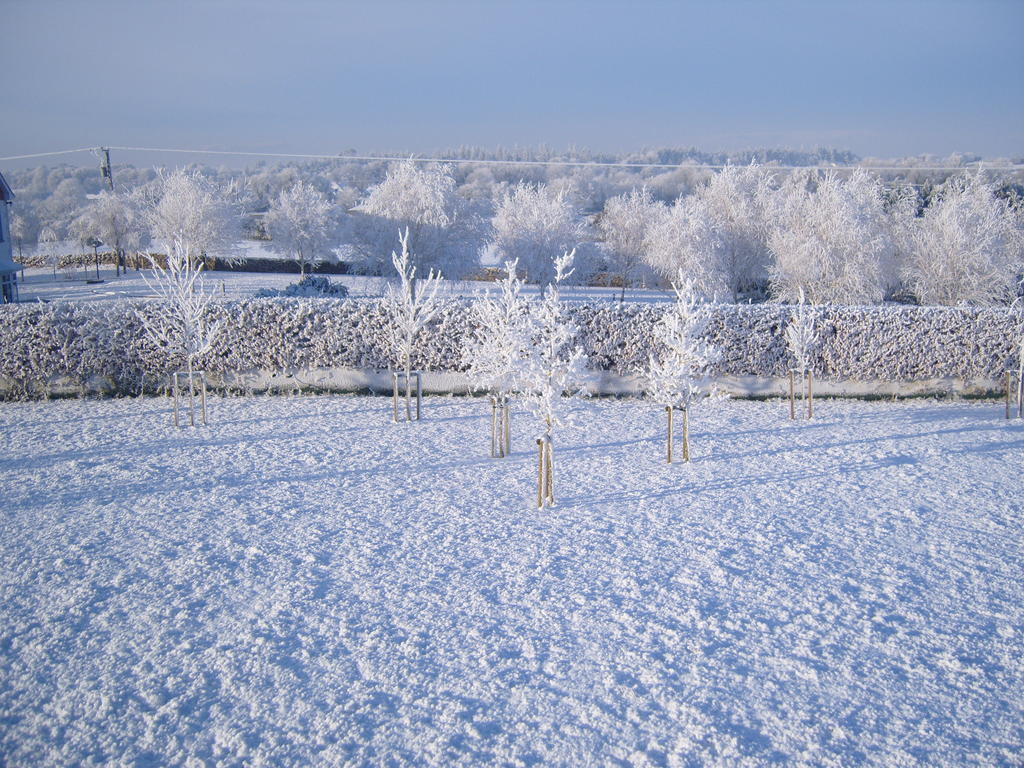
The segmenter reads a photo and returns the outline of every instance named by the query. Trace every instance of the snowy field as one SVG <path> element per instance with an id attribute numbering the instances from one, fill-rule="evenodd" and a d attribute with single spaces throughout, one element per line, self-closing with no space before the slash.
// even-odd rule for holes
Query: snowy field
<path id="1" fill-rule="evenodd" d="M 325 396 L 212 399 L 210 427 L 175 430 L 166 399 L 5 403 L 0 407 L 3 453 L 0 459 L 0 763 L 7 766 L 128 765 L 1020 765 L 1024 758 L 1024 425 L 1003 421 L 1000 403 L 820 401 L 813 422 L 790 422 L 780 402 L 730 402 L 694 415 L 692 465 L 663 463 L 662 413 L 639 401 L 594 401 L 582 406 L 582 423 L 557 438 L 555 508 L 533 509 L 536 463 L 524 415 L 514 423 L 515 456 L 488 459 L 488 407 L 482 399 L 427 398 L 423 423 L 391 425 L 388 398 Z"/>
<path id="2" fill-rule="evenodd" d="M 152 298 L 153 292 L 146 284 L 141 273 L 132 270 L 118 277 L 113 266 L 101 266 L 99 273 L 103 283 L 89 283 L 97 277 L 95 267 L 77 268 L 72 279 L 67 279 L 59 269 L 55 277 L 52 270 L 41 268 L 26 268 L 24 281 L 19 280 L 19 296 L 21 301 L 105 301 Z M 300 280 L 298 274 L 212 271 L 204 274 L 206 290 L 226 300 L 250 298 L 259 290 L 265 288 L 281 289 Z M 388 282 L 386 278 L 351 275 L 326 275 L 330 280 L 348 286 L 352 298 L 378 298 L 382 296 Z M 569 286 L 562 290 L 563 298 L 570 301 L 619 301 L 621 289 L 614 288 Z M 489 290 L 497 291 L 495 283 L 479 281 L 454 281 L 444 280 L 438 295 L 475 297 Z M 670 292 L 665 289 L 626 289 L 625 298 L 631 302 L 660 302 L 670 300 Z M 537 285 L 525 286 L 524 294 L 537 295 Z"/>

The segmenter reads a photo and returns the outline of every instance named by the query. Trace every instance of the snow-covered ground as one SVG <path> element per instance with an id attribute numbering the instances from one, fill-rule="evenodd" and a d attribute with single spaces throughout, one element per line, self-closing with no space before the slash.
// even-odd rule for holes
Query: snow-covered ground
<path id="1" fill-rule="evenodd" d="M 118 277 L 113 266 L 102 266 L 99 271 L 102 283 L 86 282 L 96 278 L 95 267 L 76 269 L 73 279 L 66 279 L 62 273 L 43 268 L 25 269 L 25 279 L 19 283 L 20 301 L 108 301 L 125 298 L 132 299 L 152 298 L 153 292 L 146 284 L 141 273 L 132 270 Z M 205 274 L 205 287 L 218 298 L 233 299 L 249 298 L 262 288 L 282 288 L 299 280 L 298 274 L 233 272 L 212 271 Z M 384 278 L 352 275 L 327 275 L 332 282 L 340 282 L 348 287 L 353 298 L 378 298 L 383 295 L 388 281 Z M 619 301 L 621 290 L 615 288 L 571 286 L 563 289 L 563 298 L 572 301 Z M 497 289 L 494 283 L 478 281 L 446 281 L 441 284 L 440 295 L 473 297 Z M 659 302 L 669 300 L 670 292 L 659 289 L 637 289 L 626 290 L 626 301 Z M 523 292 L 536 295 L 538 286 L 530 284 Z"/>
<path id="2" fill-rule="evenodd" d="M 661 413 L 643 401 L 605 400 L 583 404 L 581 422 L 556 441 L 556 507 L 533 509 L 536 466 L 524 415 L 514 421 L 515 456 L 489 459 L 488 406 L 481 399 L 427 398 L 421 423 L 391 425 L 387 397 L 213 398 L 210 426 L 176 430 L 165 399 L 7 403 L 0 408 L 0 763 L 7 765 L 796 765 L 1019 765 L 1024 757 L 1024 425 L 1004 421 L 999 403 L 820 401 L 814 422 L 789 422 L 780 402 L 731 402 L 694 414 L 692 465 L 664 463 Z"/>

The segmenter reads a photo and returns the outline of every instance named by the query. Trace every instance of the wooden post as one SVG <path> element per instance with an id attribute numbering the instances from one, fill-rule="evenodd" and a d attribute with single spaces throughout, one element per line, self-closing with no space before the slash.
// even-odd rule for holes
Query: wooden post
<path id="1" fill-rule="evenodd" d="M 667 463 L 672 463 L 673 414 L 673 406 L 666 406 L 667 418 Z"/>
<path id="2" fill-rule="evenodd" d="M 491 458 L 497 457 L 496 442 L 497 444 L 497 400 L 493 395 L 491 398 L 492 413 L 491 436 Z"/>
<path id="3" fill-rule="evenodd" d="M 688 407 L 683 407 L 683 456 L 685 463 L 690 461 L 689 441 L 688 424 Z"/>
<path id="4" fill-rule="evenodd" d="M 807 388 L 808 410 L 808 419 L 813 419 L 813 373 L 809 369 L 807 372 Z"/>
<path id="5" fill-rule="evenodd" d="M 1011 402 L 1012 371 L 1008 370 L 1005 373 L 1005 419 L 1010 420 Z"/>
<path id="6" fill-rule="evenodd" d="M 207 413 L 207 391 L 205 373 L 204 371 L 200 373 L 202 389 L 201 399 L 202 409 L 202 421 L 204 426 L 208 426 Z"/>
<path id="7" fill-rule="evenodd" d="M 510 420 L 510 405 L 507 397 L 504 402 L 504 455 L 511 455 L 511 443 Z"/>
<path id="8" fill-rule="evenodd" d="M 546 454 L 546 477 L 547 497 L 550 503 L 554 504 L 553 479 L 553 444 L 549 435 L 545 440 Z"/>
<path id="9" fill-rule="evenodd" d="M 397 372 L 392 372 L 393 382 L 393 423 L 398 423 L 398 376 Z"/>
<path id="10" fill-rule="evenodd" d="M 790 410 L 790 419 L 795 421 L 795 397 L 794 374 L 794 369 L 789 369 L 789 388 Z"/>
<path id="11" fill-rule="evenodd" d="M 407 421 L 412 421 L 411 398 L 411 368 L 407 365 L 405 373 L 405 387 L 406 407 Z"/>
<path id="12" fill-rule="evenodd" d="M 180 427 L 179 418 L 179 398 L 178 379 L 177 372 L 172 374 L 172 385 L 174 405 L 174 423 L 175 427 Z"/>
<path id="13" fill-rule="evenodd" d="M 545 462 L 544 451 L 544 445 L 543 440 L 538 438 L 537 441 L 539 460 L 538 468 L 537 505 L 538 509 L 543 508 L 544 502 L 544 466 Z"/>
<path id="14" fill-rule="evenodd" d="M 1024 376 L 1017 376 L 1017 418 L 1020 419 L 1024 418 Z"/>
<path id="15" fill-rule="evenodd" d="M 422 374 L 418 371 L 416 372 L 417 380 L 417 389 L 416 412 L 416 420 L 421 420 L 422 383 Z"/>

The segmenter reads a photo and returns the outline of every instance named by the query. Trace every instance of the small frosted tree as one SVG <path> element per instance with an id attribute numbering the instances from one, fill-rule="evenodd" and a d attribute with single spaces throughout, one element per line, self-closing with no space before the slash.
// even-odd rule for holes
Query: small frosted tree
<path id="1" fill-rule="evenodd" d="M 555 431 L 569 420 L 568 403 L 575 397 L 584 395 L 585 360 L 583 352 L 574 343 L 578 330 L 567 316 L 560 295 L 560 286 L 572 273 L 574 249 L 553 260 L 551 281 L 545 288 L 543 298 L 530 308 L 527 325 L 527 335 L 530 343 L 528 354 L 523 357 L 516 377 L 516 391 L 527 409 L 539 421 L 540 431 L 537 440 L 539 450 L 538 507 L 554 502 L 553 457 Z"/>
<path id="2" fill-rule="evenodd" d="M 602 241 L 602 250 L 610 262 L 609 269 L 619 275 L 622 286 L 619 303 L 624 302 L 625 288 L 632 284 L 640 270 L 645 268 L 645 257 L 652 228 L 664 214 L 666 207 L 653 199 L 645 186 L 625 194 L 609 198 L 598 220 L 597 228 Z"/>
<path id="3" fill-rule="evenodd" d="M 98 194 L 82 211 L 72 224 L 72 231 L 80 242 L 95 241 L 102 242 L 114 252 L 117 273 L 123 268 L 127 270 L 126 256 L 129 250 L 137 249 L 141 239 L 140 225 L 135 207 L 126 194 L 104 190 Z"/>
<path id="4" fill-rule="evenodd" d="M 150 340 L 167 354 L 173 366 L 184 364 L 189 388 L 190 408 L 190 422 L 195 425 L 194 402 L 196 360 L 208 352 L 222 328 L 222 321 L 209 319 L 209 308 L 214 295 L 203 287 L 203 261 L 189 252 L 189 246 L 179 240 L 163 243 L 167 251 L 166 265 L 151 258 L 152 278 L 143 274 L 143 278 L 157 299 L 155 303 L 136 311 Z M 205 424 L 205 379 L 203 385 L 204 399 L 203 418 Z M 172 382 L 177 393 L 177 371 Z M 178 418 L 177 401 L 175 407 L 175 423 Z"/>
<path id="5" fill-rule="evenodd" d="M 307 268 L 313 269 L 320 262 L 330 243 L 334 230 L 332 217 L 333 205 L 317 188 L 310 184 L 300 181 L 290 187 L 282 190 L 272 203 L 266 218 L 266 225 L 272 238 L 272 246 L 297 262 L 300 269 L 300 275 L 304 276 Z"/>
<path id="6" fill-rule="evenodd" d="M 392 253 L 392 262 L 399 278 L 398 285 L 389 284 L 382 301 L 382 305 L 389 319 L 389 339 L 395 370 L 404 371 L 407 420 L 412 421 L 411 389 L 412 369 L 412 359 L 418 335 L 437 311 L 437 293 L 442 277 L 432 270 L 419 289 L 414 291 L 417 267 L 413 264 L 409 248 L 409 230 L 399 234 L 402 254 Z M 398 375 L 393 372 L 394 392 L 394 420 L 397 421 Z"/>
<path id="7" fill-rule="evenodd" d="M 488 390 L 492 396 L 492 455 L 505 456 L 511 452 L 510 401 L 516 387 L 516 377 L 529 347 L 529 339 L 527 335 L 528 305 L 522 294 L 523 281 L 517 275 L 517 261 L 505 262 L 506 276 L 500 283 L 500 293 L 495 297 L 487 296 L 473 304 L 474 328 L 466 347 L 465 358 L 468 376 L 474 390 Z"/>
<path id="8" fill-rule="evenodd" d="M 529 281 L 544 286 L 556 279 L 555 264 L 550 254 L 574 251 L 585 236 L 585 228 L 580 214 L 569 198 L 568 190 L 541 184 L 536 186 L 520 183 L 502 192 L 497 201 L 492 221 L 495 248 L 500 258 L 507 260 L 517 260 Z"/>
<path id="9" fill-rule="evenodd" d="M 41 254 L 45 264 L 52 267 L 53 273 L 53 279 L 57 280 L 57 270 L 60 265 L 61 255 L 59 245 L 59 239 L 57 234 L 50 226 L 45 226 L 40 233 L 38 245 L 38 249 Z"/>
<path id="10" fill-rule="evenodd" d="M 164 245 L 169 250 L 175 242 L 188 258 L 201 261 L 215 248 L 228 252 L 239 229 L 239 218 L 226 192 L 197 172 L 178 169 L 169 174 L 161 175 L 150 192 L 149 202 L 144 204 L 144 221 L 148 226 L 152 239 Z"/>
<path id="11" fill-rule="evenodd" d="M 672 285 L 676 300 L 655 327 L 652 335 L 655 351 L 650 355 L 646 372 L 647 394 L 651 399 L 665 407 L 668 419 L 667 442 L 667 462 L 672 463 L 673 425 L 674 410 L 681 410 L 683 414 L 683 461 L 690 461 L 689 416 L 691 408 L 706 398 L 718 395 L 717 391 L 706 383 L 712 367 L 719 358 L 718 352 L 706 338 L 705 333 L 709 317 L 708 306 L 698 299 L 698 292 L 681 269 Z"/>
<path id="12" fill-rule="evenodd" d="M 804 292 L 800 290 L 798 303 L 785 330 L 786 344 L 794 364 L 790 371 L 790 417 L 795 419 L 795 408 L 794 375 L 799 376 L 799 388 L 807 403 L 808 418 L 813 417 L 813 392 L 812 388 L 813 374 L 811 356 L 817 344 L 817 311 L 813 306 L 809 307 L 805 304 Z"/>

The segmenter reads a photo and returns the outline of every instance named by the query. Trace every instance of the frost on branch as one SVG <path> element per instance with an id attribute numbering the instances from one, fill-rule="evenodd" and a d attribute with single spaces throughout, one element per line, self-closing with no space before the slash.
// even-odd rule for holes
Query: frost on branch
<path id="1" fill-rule="evenodd" d="M 516 376 L 529 349 L 527 301 L 522 295 L 523 281 L 517 275 L 517 260 L 505 262 L 506 276 L 499 284 L 500 293 L 495 297 L 488 296 L 474 303 L 472 308 L 473 328 L 466 345 L 464 356 L 468 376 L 475 390 L 486 390 L 499 397 L 507 397 L 515 390 Z"/>
<path id="2" fill-rule="evenodd" d="M 800 289 L 797 307 L 793 312 L 785 331 L 785 336 L 788 350 L 794 362 L 794 370 L 804 375 L 811 371 L 811 355 L 817 343 L 816 321 L 817 313 L 816 308 L 806 306 L 804 292 Z"/>

